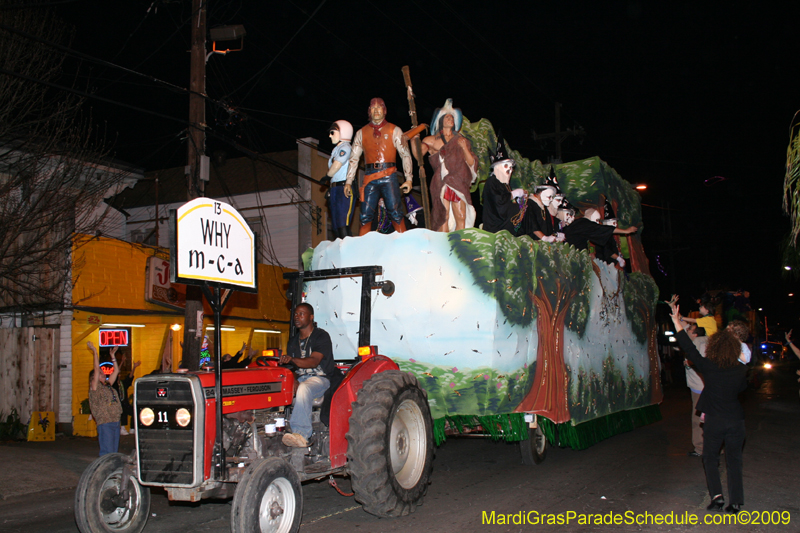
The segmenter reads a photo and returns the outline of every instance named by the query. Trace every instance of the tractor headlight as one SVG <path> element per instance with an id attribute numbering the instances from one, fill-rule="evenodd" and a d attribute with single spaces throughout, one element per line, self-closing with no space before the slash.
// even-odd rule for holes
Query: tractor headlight
<path id="1" fill-rule="evenodd" d="M 176 421 L 180 427 L 186 427 L 190 423 L 191 419 L 191 415 L 188 409 L 184 408 L 179 408 L 176 413 Z"/>
<path id="2" fill-rule="evenodd" d="M 142 425 L 146 426 L 150 426 L 154 422 L 155 416 L 154 411 L 150 408 L 145 408 L 140 411 L 139 419 Z"/>

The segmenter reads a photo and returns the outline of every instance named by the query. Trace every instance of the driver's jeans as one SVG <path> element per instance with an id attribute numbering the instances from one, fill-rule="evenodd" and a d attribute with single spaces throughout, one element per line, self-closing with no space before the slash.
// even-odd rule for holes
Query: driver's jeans
<path id="1" fill-rule="evenodd" d="M 302 435 L 307 441 L 311 436 L 313 431 L 312 427 L 311 418 L 312 406 L 314 399 L 321 397 L 330 386 L 329 380 L 323 376 L 319 376 L 309 375 L 298 378 L 299 383 L 293 404 L 292 413 L 289 421 L 292 432 Z"/>

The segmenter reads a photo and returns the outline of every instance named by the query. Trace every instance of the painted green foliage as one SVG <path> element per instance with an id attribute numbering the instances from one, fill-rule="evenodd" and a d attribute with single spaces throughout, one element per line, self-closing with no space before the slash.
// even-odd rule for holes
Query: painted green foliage
<path id="1" fill-rule="evenodd" d="M 566 317 L 566 327 L 582 336 L 589 314 L 588 303 L 592 267 L 589 255 L 565 244 L 552 245 L 524 237 L 516 238 L 504 231 L 494 234 L 473 228 L 457 232 L 451 232 L 448 236 L 454 254 L 471 272 L 474 282 L 483 292 L 494 297 L 497 301 L 505 319 L 511 324 L 526 327 L 531 326 L 535 317 L 535 310 L 532 304 L 532 296 L 536 293 L 537 283 L 545 283 L 544 294 L 556 298 L 556 284 L 576 295 L 563 304 L 569 305 Z"/>
<path id="2" fill-rule="evenodd" d="M 533 373 L 531 367 L 521 368 L 509 374 L 503 374 L 494 369 L 487 367 L 472 369 L 461 369 L 457 367 L 443 367 L 413 360 L 395 359 L 401 370 L 412 373 L 418 380 L 422 388 L 427 391 L 432 416 L 435 420 L 446 415 L 467 414 L 481 416 L 512 412 L 532 386 Z"/>
<path id="3" fill-rule="evenodd" d="M 482 119 L 472 124 L 464 117 L 461 133 L 471 141 L 474 152 L 478 155 L 479 163 L 478 178 L 473 186 L 472 192 L 479 188 L 482 194 L 484 184 L 490 173 L 490 163 L 489 154 L 494 152 L 497 142 L 497 136 L 490 121 Z M 525 159 L 518 151 L 513 150 L 506 139 L 506 146 L 510 155 L 516 161 L 516 167 L 512 176 L 510 185 L 512 189 L 517 188 L 524 188 L 531 191 L 534 185 L 542 183 L 549 170 L 549 166 L 545 167 L 540 161 Z"/>
<path id="4" fill-rule="evenodd" d="M 563 305 L 569 305 L 565 317 L 565 327 L 575 332 L 582 337 L 585 330 L 589 314 L 589 298 L 591 287 L 592 265 L 588 253 L 579 251 L 571 245 L 563 244 L 550 245 L 541 242 L 536 259 L 536 271 L 537 283 L 542 284 L 541 289 L 537 295 L 548 298 L 552 309 L 556 309 Z M 558 302 L 558 298 L 568 298 L 568 301 Z"/>
<path id="5" fill-rule="evenodd" d="M 576 378 L 569 372 L 570 403 L 569 407 L 571 419 L 575 424 L 624 410 L 638 408 L 649 403 L 650 389 L 647 379 L 638 377 L 633 365 L 629 363 L 626 377 L 616 365 L 613 356 L 609 355 L 603 362 L 602 370 L 600 374 L 580 368 Z"/>
<path id="6" fill-rule="evenodd" d="M 603 206 L 602 196 L 618 203 L 617 212 L 619 227 L 641 226 L 641 206 L 639 201 L 638 194 L 630 183 L 620 177 L 613 168 L 596 156 L 588 159 L 561 164 L 556 166 L 556 173 L 560 184 L 568 200 L 578 207 Z"/>
<path id="7" fill-rule="evenodd" d="M 601 196 L 617 202 L 617 216 L 620 227 L 641 226 L 641 208 L 637 193 L 630 183 L 620 177 L 613 168 L 596 156 L 585 160 L 555 165 L 555 171 L 559 184 L 567 198 L 572 204 L 582 208 L 593 206 L 602 206 Z M 497 140 L 496 134 L 491 123 L 484 118 L 472 124 L 465 118 L 462 133 L 472 142 L 474 152 L 478 155 L 479 163 L 478 178 L 472 190 L 480 189 L 482 194 L 484 184 L 490 173 L 489 153 L 495 149 Z M 544 165 L 538 160 L 531 161 L 510 147 L 506 138 L 507 149 L 517 164 L 511 179 L 510 188 L 522 188 L 532 192 L 533 186 L 543 184 L 550 171 L 550 165 Z"/>
<path id="8" fill-rule="evenodd" d="M 638 341 L 645 345 L 648 341 L 648 330 L 651 325 L 647 323 L 648 314 L 653 315 L 658 296 L 658 288 L 653 278 L 641 273 L 636 272 L 629 275 L 627 279 L 623 279 L 623 294 L 625 305 L 626 316 Z"/>
<path id="9" fill-rule="evenodd" d="M 448 233 L 451 248 L 457 258 L 470 270 L 475 284 L 483 292 L 494 297 L 497 301 L 505 319 L 511 324 L 526 327 L 531 325 L 534 317 L 529 296 L 535 289 L 534 273 L 534 262 L 538 247 L 528 238 L 515 238 L 505 231 L 495 234 L 474 228 Z"/>

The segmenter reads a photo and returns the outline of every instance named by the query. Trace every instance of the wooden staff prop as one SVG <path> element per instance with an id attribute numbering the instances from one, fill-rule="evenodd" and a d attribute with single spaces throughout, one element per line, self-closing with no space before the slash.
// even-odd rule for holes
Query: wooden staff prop
<path id="1" fill-rule="evenodd" d="M 418 166 L 421 189 L 422 203 L 426 229 L 430 229 L 430 207 L 428 187 L 424 164 L 423 156 L 421 150 L 421 135 L 416 135 L 412 140 L 416 149 L 416 159 Z M 410 78 L 410 73 L 409 66 L 404 66 L 402 69 L 404 80 L 407 90 L 407 97 L 409 104 L 409 114 L 411 118 L 412 125 L 415 129 L 419 125 L 416 110 L 415 99 Z"/>

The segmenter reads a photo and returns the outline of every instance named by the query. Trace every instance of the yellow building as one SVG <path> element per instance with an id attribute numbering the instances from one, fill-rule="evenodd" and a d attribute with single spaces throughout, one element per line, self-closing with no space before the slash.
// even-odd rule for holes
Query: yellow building
<path id="1" fill-rule="evenodd" d="M 168 281 L 169 254 L 166 249 L 100 237 L 78 236 L 73 250 L 74 264 L 73 308 L 71 322 L 71 404 L 74 434 L 88 436 L 96 435 L 95 425 L 82 410 L 82 405 L 88 398 L 89 374 L 93 365 L 92 355 L 86 344 L 90 341 L 100 348 L 101 356 L 108 351 L 110 344 L 122 344 L 121 350 L 127 353 L 127 370 L 135 362 L 142 362 L 134 373 L 134 379 L 161 368 L 164 353 L 172 370 L 176 370 L 181 359 L 184 315 L 180 308 L 182 285 L 171 287 Z M 245 342 L 251 349 L 284 348 L 288 340 L 290 311 L 286 297 L 283 273 L 292 270 L 258 263 L 258 294 L 234 293 L 222 313 L 221 353 L 235 354 Z M 203 328 L 212 345 L 215 341 L 213 329 L 213 313 L 206 302 Z"/>

